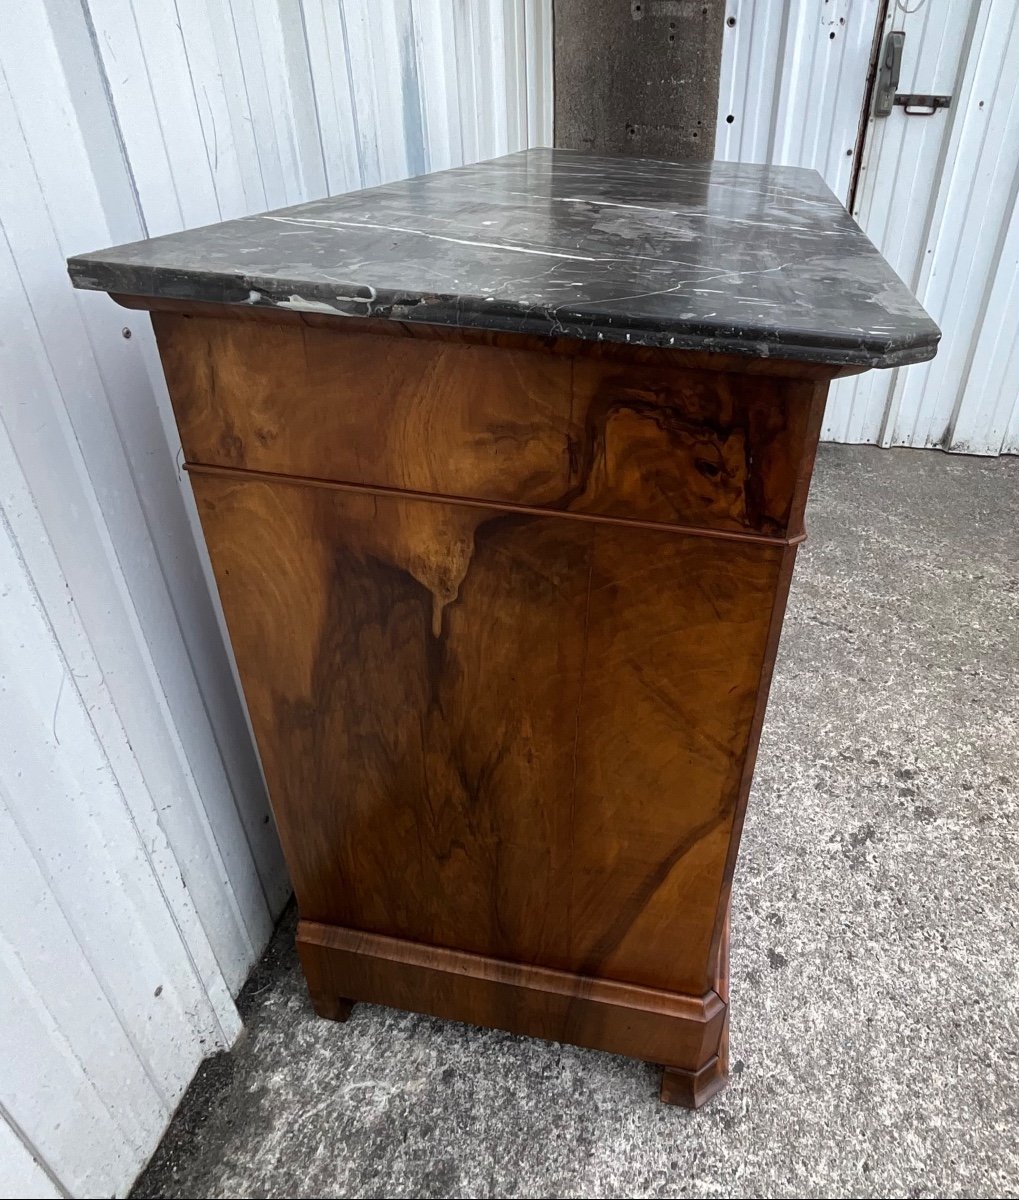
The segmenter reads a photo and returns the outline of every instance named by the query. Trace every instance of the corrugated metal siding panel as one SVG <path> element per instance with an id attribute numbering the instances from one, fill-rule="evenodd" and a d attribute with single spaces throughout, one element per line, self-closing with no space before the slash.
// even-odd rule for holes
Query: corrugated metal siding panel
<path id="1" fill-rule="evenodd" d="M 804 166 L 818 170 L 835 193 L 845 202 L 851 181 L 853 156 L 863 103 L 867 72 L 881 0 L 731 0 L 727 12 L 736 24 L 725 26 L 715 156 L 724 160 Z"/>
<path id="2" fill-rule="evenodd" d="M 16 1127 L 9 1114 L 0 1111 L 0 1196 L 21 1198 L 25 1200 L 53 1200 L 67 1195 L 55 1180 L 49 1176 L 35 1149 Z"/>
<path id="3" fill-rule="evenodd" d="M 1016 211 L 1019 192 L 1019 50 L 1016 7 L 1012 0 L 949 0 L 949 4 L 890 5 L 883 28 L 905 28 L 907 37 L 900 91 L 952 93 L 953 108 L 937 117 L 870 122 L 856 217 L 945 330 L 941 350 L 934 362 L 891 372 L 875 372 L 833 384 L 823 435 L 830 440 L 941 448 L 981 454 L 1019 453 L 1019 216 Z M 874 30 L 875 4 L 785 4 L 777 0 L 731 5 L 738 22 L 725 36 L 717 149 L 718 157 L 815 166 L 844 200 L 848 180 L 837 162 L 857 130 L 866 67 L 867 29 Z M 846 22 L 846 44 L 836 70 L 816 21 L 830 21 L 829 10 Z M 830 103 L 832 88 L 846 95 L 846 103 Z"/>
<path id="4" fill-rule="evenodd" d="M 935 206 L 917 292 L 945 333 L 937 359 L 902 372 L 893 390 L 882 440 L 885 445 L 937 446 L 961 452 L 1000 453 L 1004 436 L 1004 416 L 1017 397 L 1013 375 L 1011 396 L 994 389 L 993 378 L 1000 365 L 993 355 L 1011 349 L 1001 338 L 1014 338 L 1017 328 L 1016 310 L 997 307 L 1011 289 L 1016 263 L 1002 253 L 1014 222 L 1019 174 L 1019 10 L 1012 0 L 987 0 L 979 6 L 954 97 L 943 172 L 937 185 Z"/>
<path id="5" fill-rule="evenodd" d="M 225 0 L 155 5 L 135 0 L 26 0 L 9 14 L 0 43 L 0 298 L 4 323 L 0 411 L 0 557 L 3 615 L 0 780 L 0 1059 L 0 1188 L 6 1195 L 125 1194 L 203 1054 L 230 1043 L 240 1028 L 232 1000 L 289 890 L 209 581 L 190 497 L 175 469 L 176 435 L 146 320 L 98 296 L 71 292 L 62 259 L 72 253 L 551 142 L 551 0 Z"/>
<path id="6" fill-rule="evenodd" d="M 0 725 L 6 733 L 0 760 L 0 1087 L 0 1109 L 65 1195 L 121 1194 L 158 1139 L 177 1100 L 204 1054 L 230 1044 L 240 1028 L 237 1013 L 152 799 L 140 775 L 91 644 L 60 582 L 60 571 L 7 438 L 0 435 L 0 477 L 3 487 L 0 521 L 0 626 Z M 22 1179 L 25 1189 L 39 1182 L 35 1171 Z M 41 591 L 51 593 L 48 612 Z"/>
<path id="7" fill-rule="evenodd" d="M 998 420 L 1003 419 L 1005 425 L 1002 443 L 1002 453 L 1019 454 L 1019 198 L 1016 199 L 1003 246 L 989 311 L 999 315 L 993 323 L 987 322 L 991 337 L 978 344 L 975 360 L 987 364 L 986 392 L 991 402 L 992 423 L 989 444 L 994 444 L 994 433 Z"/>
<path id="8" fill-rule="evenodd" d="M 37 2 L 23 6 L 0 40 L 0 63 L 12 92 L 0 85 L 0 218 L 6 239 L 0 245 L 0 295 L 4 307 L 6 380 L 2 420 L 95 652 L 116 708 L 176 852 L 227 981 L 236 987 L 272 926 L 271 906 L 282 904 L 287 888 L 278 848 L 265 821 L 269 812 L 234 689 L 217 684 L 229 670 L 145 358 L 146 338 L 124 339 L 121 329 L 145 326 L 101 297 L 83 302 L 69 288 L 63 258 L 86 241 L 96 244 L 138 235 L 138 220 L 124 200 L 124 160 L 95 139 L 100 126 L 81 127 L 77 102 L 95 77 L 68 78 L 55 41 L 47 38 L 46 13 Z M 127 220 L 126 226 L 113 228 L 111 216 Z"/>
<path id="9" fill-rule="evenodd" d="M 887 119 L 868 118 L 867 145 L 854 215 L 907 284 L 923 298 L 930 261 L 927 251 L 939 217 L 939 180 L 943 180 L 953 110 L 933 118 L 907 117 L 898 109 Z M 956 89 L 973 10 L 969 0 L 956 0 L 947 6 L 902 9 L 891 5 L 884 21 L 884 32 L 896 28 L 906 33 L 900 81 L 900 91 L 953 93 Z M 832 440 L 887 444 L 897 392 L 923 366 L 897 372 L 874 372 L 834 385 L 827 409 L 824 434 Z"/>

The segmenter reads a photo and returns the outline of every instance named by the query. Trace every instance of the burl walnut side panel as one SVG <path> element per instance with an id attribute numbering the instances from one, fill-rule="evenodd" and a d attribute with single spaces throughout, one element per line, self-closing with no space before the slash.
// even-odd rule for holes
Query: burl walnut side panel
<path id="1" fill-rule="evenodd" d="M 346 493 L 320 488 L 197 475 L 194 484 L 270 788 L 276 798 L 303 918 L 521 962 L 700 995 L 710 986 L 709 949 L 783 551 L 621 526 Z"/>
<path id="2" fill-rule="evenodd" d="M 821 380 L 698 369 L 692 355 L 630 360 L 543 343 L 494 345 L 372 334 L 344 327 L 159 313 L 154 320 L 191 477 L 299 905 L 301 956 L 318 1011 L 342 1018 L 351 999 L 366 999 L 648 1058 L 667 1065 L 663 1098 L 696 1106 L 725 1084 L 728 892 L 827 385 Z"/>

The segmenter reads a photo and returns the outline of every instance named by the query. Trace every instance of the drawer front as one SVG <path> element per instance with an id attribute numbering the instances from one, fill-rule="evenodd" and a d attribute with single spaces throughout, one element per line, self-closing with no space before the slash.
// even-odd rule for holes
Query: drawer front
<path id="1" fill-rule="evenodd" d="M 816 435 L 817 385 L 807 381 L 678 369 L 416 338 L 382 337 L 330 329 L 155 312 L 153 319 L 186 458 L 193 463 L 625 519 L 781 536 L 798 520 L 797 470 Z"/>

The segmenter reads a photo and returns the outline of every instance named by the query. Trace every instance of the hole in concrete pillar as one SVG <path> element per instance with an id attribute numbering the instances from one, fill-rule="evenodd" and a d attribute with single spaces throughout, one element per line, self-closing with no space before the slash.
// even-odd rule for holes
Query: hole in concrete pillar
<path id="1" fill-rule="evenodd" d="M 726 124 L 730 124 L 734 123 L 735 118 L 733 114 L 729 114 L 726 118 Z"/>

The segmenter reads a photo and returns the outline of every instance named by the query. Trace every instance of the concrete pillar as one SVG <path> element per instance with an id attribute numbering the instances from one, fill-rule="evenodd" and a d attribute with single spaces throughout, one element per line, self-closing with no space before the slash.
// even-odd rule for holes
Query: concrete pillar
<path id="1" fill-rule="evenodd" d="M 709 159 L 713 157 L 723 25 L 726 18 L 725 0 L 554 0 L 555 146 L 604 153 L 668 159 Z"/>

